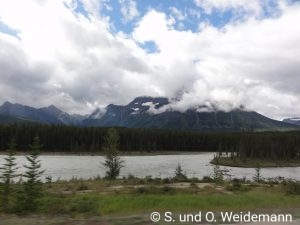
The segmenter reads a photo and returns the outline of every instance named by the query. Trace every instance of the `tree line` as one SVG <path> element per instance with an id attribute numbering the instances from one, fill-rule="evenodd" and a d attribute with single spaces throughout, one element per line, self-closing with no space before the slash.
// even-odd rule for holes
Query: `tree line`
<path id="1" fill-rule="evenodd" d="M 150 152 L 161 151 L 192 151 L 197 152 L 216 151 L 223 155 L 251 158 L 295 159 L 300 157 L 300 132 L 296 131 L 290 132 L 259 132 L 223 133 L 211 133 L 191 132 L 167 130 L 149 129 L 139 129 L 117 128 L 119 136 L 119 148 L 121 152 L 132 151 Z M 82 127 L 55 125 L 21 124 L 5 125 L 0 126 L 0 150 L 5 150 L 10 139 L 15 138 L 18 145 L 18 151 L 26 151 L 27 147 L 31 142 L 34 137 L 38 135 L 43 145 L 43 151 L 50 152 L 82 152 L 99 153 L 103 151 L 104 143 L 104 137 L 108 129 L 103 127 Z"/>

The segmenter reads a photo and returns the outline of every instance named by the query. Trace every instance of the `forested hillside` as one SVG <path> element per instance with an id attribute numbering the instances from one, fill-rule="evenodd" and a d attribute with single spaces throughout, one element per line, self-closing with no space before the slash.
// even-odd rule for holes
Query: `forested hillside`
<path id="1" fill-rule="evenodd" d="M 183 132 L 166 130 L 144 129 L 137 129 L 117 128 L 120 138 L 120 151 L 142 151 L 146 152 L 165 151 L 214 151 L 230 155 L 234 154 L 241 157 L 260 158 L 300 158 L 300 132 L 272 132 L 250 133 L 213 133 Z M 17 149 L 20 151 L 26 151 L 34 136 L 38 135 L 43 143 L 43 150 L 49 152 L 101 152 L 103 142 L 103 138 L 108 128 L 82 127 L 50 125 L 24 124 L 22 125 L 4 125 L 0 126 L 0 150 L 5 150 L 11 138 L 15 138 L 18 145 Z"/>

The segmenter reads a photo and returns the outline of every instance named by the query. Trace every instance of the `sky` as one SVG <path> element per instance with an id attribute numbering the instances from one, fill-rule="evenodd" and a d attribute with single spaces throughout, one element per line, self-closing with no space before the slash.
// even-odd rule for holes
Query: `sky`
<path id="1" fill-rule="evenodd" d="M 249 110 L 253 110 L 275 119 L 300 116 L 300 1 L 286 0 L 21 0 L 0 0 L 0 103 L 7 101 L 38 107 L 43 107 L 53 104 L 67 112 L 85 114 L 90 113 L 97 107 L 103 108 L 109 104 L 126 104 L 138 96 L 168 97 L 171 101 L 170 109 L 184 111 L 192 107 L 202 105 L 217 106 L 219 110 L 229 111 L 242 105 Z"/>

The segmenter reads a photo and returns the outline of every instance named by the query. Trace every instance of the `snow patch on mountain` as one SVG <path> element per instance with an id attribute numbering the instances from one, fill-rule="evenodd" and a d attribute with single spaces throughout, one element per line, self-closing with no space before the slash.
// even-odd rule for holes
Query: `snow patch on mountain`
<path id="1" fill-rule="evenodd" d="M 290 120 L 295 121 L 300 121 L 300 118 L 290 118 Z"/>

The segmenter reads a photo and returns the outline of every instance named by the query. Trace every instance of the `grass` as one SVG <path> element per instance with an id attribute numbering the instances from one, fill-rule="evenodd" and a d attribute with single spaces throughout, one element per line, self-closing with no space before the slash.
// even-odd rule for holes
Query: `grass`
<path id="1" fill-rule="evenodd" d="M 232 157 L 217 157 L 212 160 L 211 163 L 226 166 L 236 167 L 251 168 L 256 168 L 259 164 L 259 167 L 263 168 L 274 167 L 300 167 L 300 161 L 298 160 L 285 160 L 255 159 L 244 159 L 236 157 L 230 158 Z"/>
<path id="2" fill-rule="evenodd" d="M 300 202 L 300 183 L 287 180 L 275 183 L 246 183 L 241 180 L 224 181 L 219 185 L 212 183 L 202 183 L 198 180 L 190 180 L 183 182 L 179 182 L 174 180 L 156 179 L 141 179 L 130 176 L 130 178 L 111 181 L 103 179 L 87 180 L 78 180 L 50 182 L 43 185 L 44 194 L 39 200 L 37 210 L 33 213 L 36 215 L 52 215 L 56 217 L 62 215 L 72 216 L 72 218 L 91 217 L 140 215 L 154 211 L 164 212 L 169 211 L 176 213 L 186 213 L 201 211 L 221 211 L 273 209 L 299 208 Z M 21 184 L 16 184 L 16 190 Z"/>
<path id="3" fill-rule="evenodd" d="M 95 193 L 76 193 L 68 195 L 58 194 L 52 194 L 46 193 L 44 197 L 40 199 L 40 207 L 38 212 L 44 214 L 68 214 L 74 216 L 83 215 L 87 216 L 96 215 L 120 215 L 154 211 L 162 211 L 189 212 L 197 210 L 207 211 L 211 210 L 215 211 L 222 210 L 252 210 L 262 208 L 279 208 L 296 207 L 300 205 L 300 195 L 287 195 L 280 186 L 272 187 L 267 187 L 257 186 L 245 192 L 236 192 L 216 191 L 211 188 L 200 189 L 190 188 L 183 190 L 176 190 L 171 188 L 159 187 L 145 187 L 148 191 L 141 192 L 135 189 L 125 189 L 107 194 Z"/>

